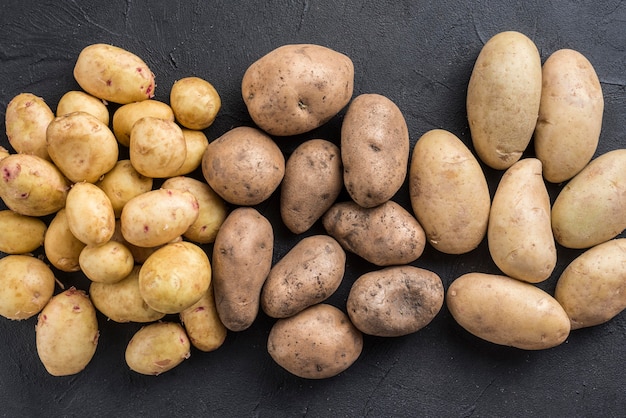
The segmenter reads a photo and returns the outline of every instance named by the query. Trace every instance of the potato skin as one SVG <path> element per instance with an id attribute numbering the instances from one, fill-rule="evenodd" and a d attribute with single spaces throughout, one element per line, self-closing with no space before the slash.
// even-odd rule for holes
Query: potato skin
<path id="1" fill-rule="evenodd" d="M 361 94 L 350 103 L 341 126 L 341 155 L 343 166 L 343 179 L 346 189 L 353 200 L 362 207 L 369 208 L 377 206 L 391 199 L 403 184 L 408 170 L 409 152 L 409 136 L 407 124 L 401 111 L 396 104 L 386 97 L 378 94 Z"/>
<path id="2" fill-rule="evenodd" d="M 439 276 L 433 272 L 420 268 L 406 265 L 390 267 L 367 273 L 361 276 L 353 283 L 348 297 L 346 306 L 348 315 L 357 329 L 366 334 L 383 337 L 394 337 L 406 335 L 416 332 L 430 323 L 440 311 L 444 301 L 444 290 L 442 282 Z"/>
<path id="3" fill-rule="evenodd" d="M 7 105 L 5 114 L 6 130 L 7 139 L 15 151 L 18 153 L 35 155 L 45 160 L 50 160 L 47 148 L 46 139 L 46 130 L 49 124 L 54 118 L 54 114 L 50 108 L 42 98 L 30 93 L 20 93 L 14 97 Z"/>
<path id="4" fill-rule="evenodd" d="M 41 219 L 18 214 L 10 210 L 0 210 L 0 251 L 9 254 L 24 254 L 34 251 L 43 245 L 47 226 Z"/>
<path id="5" fill-rule="evenodd" d="M 532 284 L 505 276 L 482 273 L 467 273 L 455 279 L 449 287 L 446 296 L 447 307 L 458 324 L 475 336 L 495 344 L 510 346 L 526 350 L 538 350 L 551 348 L 563 343 L 570 333 L 570 322 L 568 316 L 558 302 L 546 292 Z"/>
<path id="6" fill-rule="evenodd" d="M 227 330 L 220 320 L 216 308 L 214 296 L 213 287 L 210 285 L 208 291 L 202 296 L 200 300 L 180 313 L 180 318 L 192 345 L 200 351 L 209 352 L 218 349 L 225 341 L 227 334 Z"/>
<path id="7" fill-rule="evenodd" d="M 354 80 L 354 66 L 350 58 L 345 55 L 326 47 L 312 44 L 289 44 L 276 48 L 250 65 L 244 74 L 242 81 L 242 96 L 250 115 L 257 126 L 271 135 L 282 136 L 295 135 L 311 131 L 327 122 L 347 105 L 353 94 Z"/>
<path id="8" fill-rule="evenodd" d="M 84 182 L 73 184 L 68 194 L 66 205 L 65 209 L 69 228 L 73 235 L 82 242 L 88 245 L 102 245 L 110 240 L 115 230 L 115 217 L 112 205 L 107 195 L 102 190 L 92 183 Z"/>
<path id="9" fill-rule="evenodd" d="M 125 360 L 130 369 L 138 373 L 146 375 L 158 375 L 172 369 L 180 364 L 186 359 L 190 357 L 190 342 L 181 324 L 173 322 L 157 322 L 143 326 L 139 331 L 137 331 L 127 346 L 125 353 Z"/>
<path id="10" fill-rule="evenodd" d="M 175 175 L 180 169 L 186 160 L 186 142 L 181 128 L 174 122 L 150 116 L 146 116 L 140 119 L 132 126 L 129 145 L 129 157 L 134 168 L 141 174 L 147 177 L 158 178 L 165 178 Z"/>
<path id="11" fill-rule="evenodd" d="M 363 346 L 363 337 L 360 331 L 353 326 L 347 315 L 334 306 L 322 303 L 310 307 L 291 317 L 277 320 L 271 329 L 268 337 L 267 348 L 270 355 L 277 364 L 296 376 L 308 379 L 322 379 L 332 377 L 344 371 L 352 365 L 361 354 Z"/>
<path id="12" fill-rule="evenodd" d="M 173 85 L 170 91 L 170 103 L 176 119 L 179 124 L 188 129 L 202 130 L 208 128 L 214 121 L 221 107 L 221 100 L 217 91 L 211 83 L 199 77 L 185 77 L 176 81 Z"/>
<path id="13" fill-rule="evenodd" d="M 523 34 L 515 31 L 505 31 L 494 35 L 481 49 L 472 71 L 468 87 L 466 103 L 467 115 L 474 148 L 480 159 L 490 167 L 499 170 L 508 168 L 520 158 L 530 142 L 537 121 L 541 95 L 541 61 L 539 53 L 533 41 Z"/>

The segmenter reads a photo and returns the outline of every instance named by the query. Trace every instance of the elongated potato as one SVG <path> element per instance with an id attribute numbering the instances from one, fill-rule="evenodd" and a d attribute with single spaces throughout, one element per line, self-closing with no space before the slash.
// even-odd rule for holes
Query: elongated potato
<path id="1" fill-rule="evenodd" d="M 113 168 L 103 176 L 95 184 L 103 190 L 111 202 L 116 218 L 120 217 L 123 208 L 130 199 L 144 193 L 152 190 L 153 184 L 153 179 L 142 175 L 133 167 L 130 160 L 129 159 L 119 160 Z"/>
<path id="2" fill-rule="evenodd" d="M 50 160 L 47 148 L 46 139 L 46 131 L 49 124 L 54 118 L 54 114 L 42 98 L 30 93 L 20 93 L 11 100 L 7 106 L 5 114 L 6 130 L 6 134 L 9 142 L 13 148 L 17 153 L 30 154 L 35 155 L 46 160 Z"/>
<path id="3" fill-rule="evenodd" d="M 72 272 L 81 270 L 79 260 L 82 249 L 87 245 L 73 235 L 69 227 L 68 221 L 65 209 L 61 209 L 54 216 L 49 225 L 44 238 L 44 249 L 47 260 L 56 268 L 65 272 Z"/>
<path id="4" fill-rule="evenodd" d="M 186 155 L 186 142 L 181 128 L 173 121 L 147 116 L 136 121 L 131 130 L 129 146 L 129 154 L 132 165 L 139 173 L 147 177 L 158 178 L 165 178 L 175 175 L 180 169 L 185 161 Z"/>
<path id="5" fill-rule="evenodd" d="M 202 296 L 200 300 L 180 313 L 180 319 L 193 346 L 201 351 L 208 352 L 218 349 L 225 341 L 227 334 L 227 329 L 222 323 L 217 312 L 214 296 L 213 287 L 210 285 L 208 291 Z"/>
<path id="6" fill-rule="evenodd" d="M 100 120 L 104 125 L 108 126 L 110 121 L 110 114 L 106 104 L 102 100 L 82 91 L 75 90 L 67 92 L 62 96 L 57 105 L 56 114 L 57 117 L 78 111 L 82 111 L 91 114 Z"/>
<path id="7" fill-rule="evenodd" d="M 181 324 L 173 322 L 159 322 L 146 325 L 136 332 L 127 346 L 125 353 L 125 360 L 130 369 L 138 373 L 148 375 L 158 375 L 172 369 L 180 364 L 186 359 L 190 357 L 190 342 Z"/>
<path id="8" fill-rule="evenodd" d="M 45 223 L 39 218 L 22 215 L 10 210 L 0 210 L 0 251 L 9 254 L 24 254 L 34 251 L 43 245 L 47 227 Z"/>
<path id="9" fill-rule="evenodd" d="M 150 116 L 169 121 L 174 122 L 175 119 L 173 111 L 168 104 L 152 99 L 129 103 L 119 107 L 114 113 L 112 119 L 112 129 L 115 136 L 119 143 L 127 147 L 130 145 L 130 136 L 133 125 L 141 118 Z"/>
<path id="10" fill-rule="evenodd" d="M 110 240 L 115 230 L 115 215 L 110 200 L 102 190 L 92 183 L 84 182 L 73 184 L 68 194 L 67 201 L 65 209 L 69 228 L 73 235 L 82 242 L 88 245 L 102 245 Z"/>

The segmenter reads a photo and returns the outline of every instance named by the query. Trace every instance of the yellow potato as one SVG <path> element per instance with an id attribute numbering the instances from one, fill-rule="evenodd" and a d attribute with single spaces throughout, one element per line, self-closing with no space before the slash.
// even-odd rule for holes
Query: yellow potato
<path id="1" fill-rule="evenodd" d="M 199 77 L 186 77 L 176 81 L 173 85 L 170 92 L 170 103 L 176 119 L 179 124 L 188 129 L 202 130 L 208 128 L 214 121 L 221 107 L 221 100 L 218 93 L 211 83 Z"/>
<path id="2" fill-rule="evenodd" d="M 103 176 L 95 184 L 105 192 L 111 202 L 116 218 L 120 216 L 124 205 L 131 199 L 141 194 L 152 190 L 153 184 L 153 179 L 142 175 L 133 167 L 130 160 L 127 159 L 123 160 L 119 160 L 113 168 Z"/>
<path id="3" fill-rule="evenodd" d="M 80 271 L 79 257 L 82 250 L 87 245 L 73 235 L 69 227 L 65 209 L 61 209 L 55 215 L 49 225 L 44 238 L 44 249 L 47 260 L 55 267 L 60 270 L 66 272 Z"/>
<path id="4" fill-rule="evenodd" d="M 186 156 L 182 165 L 171 177 L 186 175 L 191 173 L 200 167 L 201 167 L 202 160 L 209 143 L 208 139 L 202 131 L 192 130 L 183 128 L 182 130 L 186 146 Z"/>
<path id="5" fill-rule="evenodd" d="M 180 313 L 180 319 L 193 346 L 201 351 L 208 352 L 218 349 L 225 341 L 227 334 L 227 329 L 221 322 L 216 308 L 213 289 L 211 285 L 208 290 L 198 302 Z"/>
<path id="6" fill-rule="evenodd" d="M 10 154 L 10 152 L 4 147 L 0 146 L 0 160 L 1 160 L 9 156 Z"/>
<path id="7" fill-rule="evenodd" d="M 45 223 L 39 218 L 22 215 L 10 210 L 0 210 L 0 251 L 9 254 L 25 254 L 34 251 L 43 245 L 47 227 Z"/>
<path id="8" fill-rule="evenodd" d="M 156 100 L 150 99 L 142 101 L 129 103 L 119 107 L 113 114 L 112 123 L 112 129 L 115 136 L 119 143 L 127 147 L 130 145 L 130 136 L 133 125 L 140 119 L 144 117 L 154 117 L 172 122 L 175 120 L 174 114 L 170 106 L 165 103 Z"/>
<path id="9" fill-rule="evenodd" d="M 79 256 L 79 264 L 82 271 L 90 280 L 95 282 L 110 283 L 118 282 L 128 276 L 132 270 L 134 265 L 134 260 L 131 251 L 122 243 L 111 240 L 101 245 L 87 245 L 81 252 Z"/>
<path id="10" fill-rule="evenodd" d="M 130 160 L 134 168 L 141 174 L 147 177 L 158 178 L 165 178 L 175 175 L 179 170 L 185 161 L 187 151 L 185 139 L 182 130 L 175 122 L 148 116 L 137 121 L 133 126 L 131 131 L 129 147 Z"/>
<path id="11" fill-rule="evenodd" d="M 43 99 L 31 93 L 20 93 L 11 100 L 7 106 L 5 114 L 6 134 L 9 142 L 15 151 L 19 153 L 35 155 L 46 160 L 50 160 L 47 148 L 46 139 L 46 130 L 49 124 L 54 118 L 54 114 Z"/>
<path id="12" fill-rule="evenodd" d="M 146 375 L 158 375 L 172 369 L 180 364 L 186 359 L 190 357 L 190 342 L 183 328 L 179 323 L 171 322 L 159 322 L 146 325 L 136 332 L 127 346 L 125 353 L 125 360 L 130 369 L 138 373 Z"/>
<path id="13" fill-rule="evenodd" d="M 81 111 L 91 114 L 101 121 L 104 125 L 108 126 L 110 121 L 110 114 L 106 104 L 101 100 L 89 94 L 82 91 L 68 91 L 62 96 L 57 105 L 56 114 L 57 117 L 71 113 Z"/>
<path id="14" fill-rule="evenodd" d="M 88 245 L 100 245 L 109 241 L 114 233 L 115 227 L 115 217 L 111 203 L 105 193 L 99 188 L 92 183 L 84 182 L 73 184 L 68 194 L 66 205 L 65 209 L 69 228 L 73 235 L 82 242 Z"/>

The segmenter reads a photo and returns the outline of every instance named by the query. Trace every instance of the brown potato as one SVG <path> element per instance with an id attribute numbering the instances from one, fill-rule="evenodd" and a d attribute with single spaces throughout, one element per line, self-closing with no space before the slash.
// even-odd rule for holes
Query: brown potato
<path id="1" fill-rule="evenodd" d="M 115 230 L 115 215 L 110 200 L 102 190 L 92 183 L 84 182 L 73 184 L 68 194 L 65 209 L 69 228 L 73 235 L 82 242 L 88 245 L 102 245 L 110 240 Z"/>
<path id="2" fill-rule="evenodd" d="M 193 346 L 201 351 L 208 352 L 218 349 L 225 341 L 227 334 L 227 329 L 222 323 L 217 312 L 214 296 L 213 287 L 209 285 L 209 290 L 204 294 L 200 300 L 190 307 L 184 310 L 180 314 L 180 318 L 182 323 Z"/>
<path id="3" fill-rule="evenodd" d="M 158 178 L 165 178 L 175 175 L 182 166 L 185 161 L 187 151 L 185 139 L 181 129 L 175 122 L 148 116 L 137 120 L 131 130 L 129 148 L 130 160 L 134 168 L 141 174 L 147 177 Z"/>
<path id="4" fill-rule="evenodd" d="M 156 100 L 150 99 L 142 101 L 129 103 L 119 107 L 113 114 L 112 123 L 112 129 L 115 136 L 119 143 L 127 147 L 130 145 L 130 136 L 133 125 L 141 118 L 150 116 L 169 121 L 174 122 L 175 120 L 174 114 L 171 108 L 168 104 Z"/>
<path id="5" fill-rule="evenodd" d="M 82 250 L 87 245 L 73 235 L 69 227 L 65 209 L 61 209 L 55 215 L 49 225 L 44 238 L 44 249 L 47 260 L 56 268 L 65 272 L 72 272 L 80 270 L 79 258 Z"/>
<path id="6" fill-rule="evenodd" d="M 9 142 L 13 148 L 17 153 L 30 154 L 35 155 L 45 160 L 50 160 L 47 148 L 46 139 L 46 130 L 49 124 L 54 118 L 54 114 L 43 99 L 31 93 L 20 93 L 11 100 L 7 106 L 5 114 L 6 134 Z"/>
<path id="7" fill-rule="evenodd" d="M 138 373 L 146 375 L 158 375 L 172 369 L 180 364 L 186 359 L 190 357 L 190 342 L 181 324 L 173 322 L 158 322 L 152 324 L 146 325 L 136 332 L 127 346 L 125 353 L 125 360 L 130 369 Z"/>
<path id="8" fill-rule="evenodd" d="M 176 119 L 179 124 L 188 129 L 201 130 L 208 128 L 214 121 L 221 107 L 221 100 L 218 93 L 211 83 L 199 77 L 186 77 L 176 81 L 173 85 L 170 92 L 170 103 Z"/>
<path id="9" fill-rule="evenodd" d="M 25 254 L 34 251 L 43 245 L 47 227 L 45 223 L 39 218 L 22 215 L 10 210 L 0 210 L 0 251 L 9 254 Z"/>
<path id="10" fill-rule="evenodd" d="M 108 126 L 110 121 L 110 114 L 106 104 L 101 100 L 89 94 L 82 91 L 68 91 L 62 96 L 57 105 L 56 114 L 57 117 L 71 113 L 81 111 L 86 112 L 94 116 L 101 121 L 104 125 Z"/>
<path id="11" fill-rule="evenodd" d="M 153 179 L 142 175 L 133 167 L 130 160 L 129 159 L 119 160 L 113 168 L 103 176 L 95 184 L 104 191 L 111 202 L 116 219 L 120 217 L 123 208 L 130 199 L 144 193 L 152 190 L 153 184 Z"/>

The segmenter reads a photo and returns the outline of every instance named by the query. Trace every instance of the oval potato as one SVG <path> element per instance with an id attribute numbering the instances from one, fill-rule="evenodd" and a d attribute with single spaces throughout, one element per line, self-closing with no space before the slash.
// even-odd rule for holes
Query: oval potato
<path id="1" fill-rule="evenodd" d="M 84 182 L 74 184 L 68 193 L 65 209 L 69 228 L 73 235 L 82 242 L 88 245 L 100 245 L 109 241 L 114 233 L 115 227 L 115 217 L 112 205 L 106 194 L 98 187 L 92 183 Z"/>
<path id="2" fill-rule="evenodd" d="M 182 130 L 186 146 L 186 156 L 182 165 L 171 177 L 186 175 L 192 173 L 201 166 L 204 155 L 209 143 L 208 139 L 202 131 L 188 129 L 184 128 Z"/>
<path id="3" fill-rule="evenodd" d="M 42 98 L 30 93 L 21 93 L 13 97 L 7 106 L 5 113 L 5 122 L 7 139 L 14 150 L 18 153 L 35 155 L 45 160 L 50 160 L 47 148 L 46 139 L 46 131 L 49 124 L 54 118 L 54 114 L 50 108 Z"/>
<path id="4" fill-rule="evenodd" d="M 10 210 L 0 210 L 0 251 L 9 254 L 25 254 L 34 251 L 43 245 L 47 227 L 43 220 L 36 217 L 32 217 L 19 214 Z"/>
<path id="5" fill-rule="evenodd" d="M 111 240 L 101 245 L 88 245 L 84 247 L 79 256 L 79 264 L 82 271 L 90 280 L 95 282 L 112 283 L 118 282 L 130 274 L 134 265 L 134 260 L 131 251 L 122 243 Z"/>
<path id="6" fill-rule="evenodd" d="M 73 235 L 69 227 L 66 211 L 64 207 L 55 214 L 49 225 L 44 238 L 44 249 L 47 260 L 56 268 L 65 272 L 72 272 L 80 270 L 79 258 L 82 251 L 86 244 L 81 241 Z"/>
<path id="7" fill-rule="evenodd" d="M 129 159 L 124 159 L 118 161 L 112 169 L 104 175 L 95 184 L 104 191 L 111 202 L 116 219 L 120 217 L 123 208 L 130 199 L 146 192 L 151 191 L 154 183 L 152 178 L 144 176 L 135 169 Z"/>
<path id="8" fill-rule="evenodd" d="M 221 322 L 216 308 L 214 296 L 213 287 L 210 285 L 208 290 L 201 298 L 198 302 L 181 312 L 180 317 L 182 323 L 193 346 L 201 351 L 206 352 L 214 351 L 224 343 L 227 335 L 227 329 Z"/>
<path id="9" fill-rule="evenodd" d="M 168 104 L 152 99 L 129 103 L 121 106 L 113 113 L 112 122 L 112 129 L 115 136 L 119 143 L 129 148 L 130 142 L 130 136 L 132 128 L 139 119 L 150 116 L 169 121 L 174 123 L 175 119 L 173 111 Z"/>
<path id="10" fill-rule="evenodd" d="M 221 100 L 217 91 L 211 83 L 199 77 L 185 77 L 175 81 L 170 91 L 170 103 L 176 119 L 179 124 L 188 129 L 201 130 L 208 128 L 214 121 L 221 107 Z"/>
<path id="11" fill-rule="evenodd" d="M 179 171 L 186 159 L 186 142 L 181 128 L 173 121 L 147 116 L 136 121 L 131 130 L 129 146 L 129 154 L 132 165 L 139 173 L 147 177 L 158 178 L 166 178 L 174 175 Z"/>
<path id="12" fill-rule="evenodd" d="M 59 100 L 56 111 L 56 117 L 79 111 L 82 111 L 91 114 L 101 121 L 104 125 L 108 126 L 110 121 L 110 114 L 107 105 L 101 100 L 89 94 L 82 91 L 73 90 L 65 93 Z"/>
<path id="13" fill-rule="evenodd" d="M 146 375 L 158 375 L 174 368 L 190 357 L 190 350 L 191 344 L 181 324 L 167 321 L 169 322 L 159 322 L 143 326 L 140 330 L 135 333 L 127 346 L 125 353 L 125 360 L 130 369 L 138 373 Z"/>

